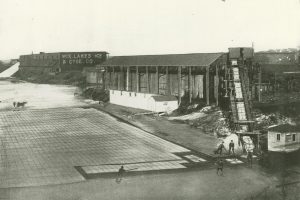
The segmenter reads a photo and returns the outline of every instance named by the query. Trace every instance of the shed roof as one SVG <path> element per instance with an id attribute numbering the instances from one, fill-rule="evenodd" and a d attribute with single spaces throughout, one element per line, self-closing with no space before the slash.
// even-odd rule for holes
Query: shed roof
<path id="1" fill-rule="evenodd" d="M 194 53 L 192 54 L 176 54 L 154 55 L 146 55 L 124 56 L 116 56 L 112 57 L 100 65 L 111 66 L 208 66 L 210 65 L 223 55 L 225 53 Z"/>
<path id="2" fill-rule="evenodd" d="M 177 98 L 174 96 L 169 95 L 171 96 L 158 95 L 160 96 L 152 96 L 152 97 L 154 100 L 159 102 L 164 101 L 177 101 Z"/>
<path id="3" fill-rule="evenodd" d="M 275 126 L 268 129 L 270 131 L 278 132 L 282 133 L 295 132 L 299 132 L 300 134 L 300 125 L 299 125 L 283 124 L 281 125 Z"/>

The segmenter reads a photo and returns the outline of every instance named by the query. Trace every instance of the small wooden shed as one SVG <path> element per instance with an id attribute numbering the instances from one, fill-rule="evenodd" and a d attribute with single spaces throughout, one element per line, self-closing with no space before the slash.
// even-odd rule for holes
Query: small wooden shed
<path id="1" fill-rule="evenodd" d="M 148 104 L 150 106 L 150 110 L 154 112 L 164 112 L 169 113 L 177 109 L 178 107 L 178 101 L 176 97 L 174 96 L 167 96 L 160 95 L 156 96 L 152 96 L 150 99 L 149 97 Z"/>
<path id="2" fill-rule="evenodd" d="M 268 150 L 270 151 L 285 152 L 291 152 L 300 149 L 300 125 L 283 124 L 281 125 L 280 125 L 269 128 L 268 133 Z"/>

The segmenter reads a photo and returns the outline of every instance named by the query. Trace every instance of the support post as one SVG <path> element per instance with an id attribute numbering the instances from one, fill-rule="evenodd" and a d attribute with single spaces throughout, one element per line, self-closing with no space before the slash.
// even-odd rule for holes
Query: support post
<path id="1" fill-rule="evenodd" d="M 157 65 L 156 68 L 156 93 L 159 94 L 159 70 Z"/>
<path id="2" fill-rule="evenodd" d="M 170 93 L 170 87 L 169 72 L 169 68 L 170 67 L 166 66 L 166 94 L 169 95 Z"/>
<path id="3" fill-rule="evenodd" d="M 193 102 L 192 101 L 192 84 L 191 71 L 191 67 L 188 67 L 188 85 L 189 99 L 189 103 Z"/>
<path id="4" fill-rule="evenodd" d="M 210 83 L 209 76 L 209 65 L 206 69 L 206 79 L 205 77 L 206 81 L 205 87 L 206 89 L 206 104 L 209 105 L 210 103 L 210 97 L 209 99 L 210 96 L 209 91 L 210 93 L 209 88 L 209 81 Z"/>
<path id="5" fill-rule="evenodd" d="M 259 66 L 259 73 L 258 77 L 259 81 L 258 79 L 259 83 L 258 85 L 259 87 L 258 91 L 259 89 L 258 94 L 258 101 L 261 102 L 261 66 Z"/>
<path id="6" fill-rule="evenodd" d="M 215 82 L 216 86 L 215 84 L 216 95 L 215 97 L 216 99 L 216 104 L 218 107 L 219 103 L 219 66 L 217 63 L 216 68 L 216 78 Z"/>
<path id="7" fill-rule="evenodd" d="M 146 79 L 147 89 L 147 93 L 150 93 L 149 78 L 149 70 L 147 65 L 146 67 Z"/>
<path id="8" fill-rule="evenodd" d="M 178 69 L 178 103 L 180 106 L 181 102 L 181 66 L 179 66 Z"/>
<path id="9" fill-rule="evenodd" d="M 116 89 L 115 86 L 115 68 L 113 65 L 112 70 L 113 70 L 112 73 L 112 78 L 113 76 L 112 81 L 112 89 L 115 90 Z"/>
<path id="10" fill-rule="evenodd" d="M 257 149 L 259 153 L 260 151 L 260 134 L 257 134 Z"/>
<path id="11" fill-rule="evenodd" d="M 126 68 L 126 91 L 129 91 L 129 82 L 130 78 L 129 80 L 130 76 L 130 68 L 128 65 Z"/>
<path id="12" fill-rule="evenodd" d="M 277 87 L 276 74 L 276 72 L 274 72 L 274 88 L 276 92 L 278 88 Z M 274 94 L 275 94 L 275 93 L 274 92 Z"/>
<path id="13" fill-rule="evenodd" d="M 119 69 L 120 69 L 117 75 L 118 78 L 117 79 L 118 82 L 117 83 L 118 90 L 121 90 L 121 68 L 119 65 Z"/>
<path id="14" fill-rule="evenodd" d="M 139 81 L 139 69 L 137 65 L 136 67 L 136 92 L 139 92 L 139 86 L 140 88 L 139 84 L 140 86 Z"/>
<path id="15" fill-rule="evenodd" d="M 106 75 L 104 69 L 101 74 L 102 80 L 102 89 L 105 90 L 106 86 L 105 88 L 106 82 Z"/>
<path id="16" fill-rule="evenodd" d="M 96 69 L 96 88 L 99 88 L 99 81 L 100 77 L 99 73 L 99 69 L 96 68 L 95 71 Z"/>
<path id="17" fill-rule="evenodd" d="M 104 89 L 108 89 L 108 84 L 107 86 L 108 80 L 108 70 L 107 72 L 108 68 L 106 67 L 104 67 L 104 73 L 103 71 L 104 77 L 104 81 L 103 86 L 104 84 Z"/>

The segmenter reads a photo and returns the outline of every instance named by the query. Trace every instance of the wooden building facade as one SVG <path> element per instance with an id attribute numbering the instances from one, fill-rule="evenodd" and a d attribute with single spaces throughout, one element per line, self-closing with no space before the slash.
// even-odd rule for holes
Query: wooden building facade
<path id="1" fill-rule="evenodd" d="M 179 54 L 157 55 L 123 56 L 118 56 L 112 57 L 97 67 L 98 71 L 103 71 L 103 82 L 106 88 L 110 90 L 130 91 L 140 93 L 146 93 L 170 96 L 177 96 L 180 105 L 182 97 L 188 97 L 190 102 L 194 99 L 203 99 L 207 105 L 214 103 L 218 104 L 220 83 L 219 79 L 220 69 L 224 68 L 226 64 L 226 54 L 222 53 L 196 53 L 194 54 Z"/>

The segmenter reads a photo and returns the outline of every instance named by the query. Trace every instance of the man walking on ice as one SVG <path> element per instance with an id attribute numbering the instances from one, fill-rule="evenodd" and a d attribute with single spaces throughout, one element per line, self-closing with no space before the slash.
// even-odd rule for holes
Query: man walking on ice
<path id="1" fill-rule="evenodd" d="M 123 175 L 125 172 L 124 166 L 122 165 L 118 171 L 118 176 L 117 174 L 116 182 L 119 183 L 121 182 Z"/>

